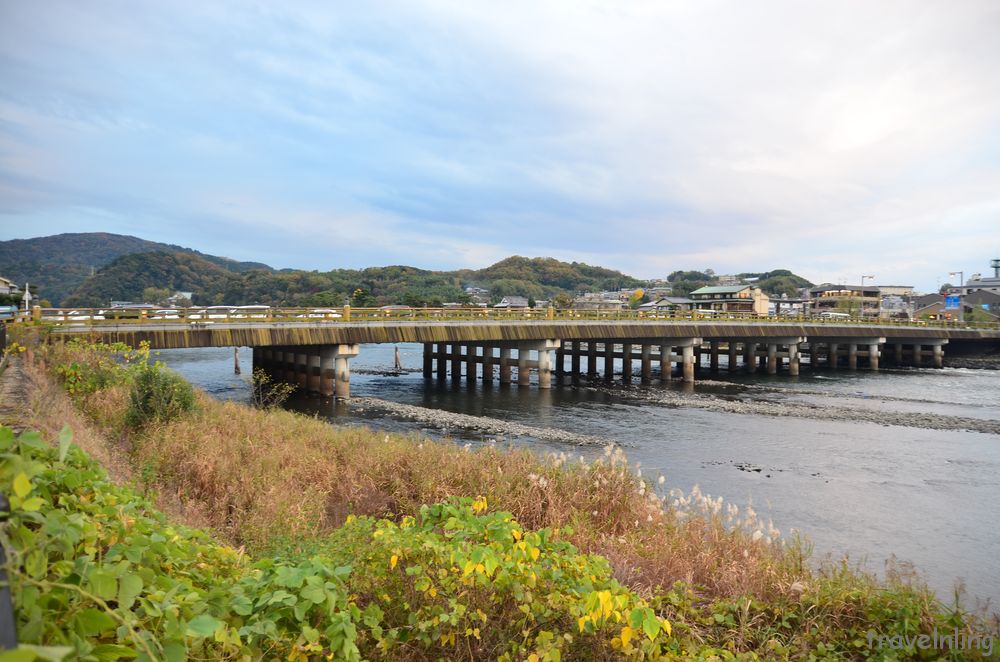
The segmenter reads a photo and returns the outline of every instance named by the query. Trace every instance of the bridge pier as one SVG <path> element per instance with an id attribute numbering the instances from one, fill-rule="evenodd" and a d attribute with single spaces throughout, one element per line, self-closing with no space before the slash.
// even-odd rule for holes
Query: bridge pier
<path id="1" fill-rule="evenodd" d="M 629 343 L 622 343 L 622 378 L 623 384 L 627 385 L 631 383 L 632 375 L 632 345 Z"/>
<path id="2" fill-rule="evenodd" d="M 450 347 L 451 349 L 451 354 L 450 361 L 451 365 L 450 374 L 453 386 L 459 384 L 462 376 L 461 364 L 462 360 L 462 345 L 453 343 Z"/>
<path id="3" fill-rule="evenodd" d="M 829 368 L 836 370 L 839 366 L 839 343 L 833 342 L 828 344 L 828 356 L 827 360 Z"/>
<path id="4" fill-rule="evenodd" d="M 903 364 L 903 343 L 897 341 L 894 345 L 894 365 L 899 366 Z"/>
<path id="5" fill-rule="evenodd" d="M 335 367 L 336 351 L 335 346 L 322 346 L 320 349 L 320 395 L 327 397 L 332 397 L 335 393 Z M 425 377 L 429 378 L 430 374 L 427 368 L 428 345 L 425 345 Z"/>
<path id="6" fill-rule="evenodd" d="M 757 368 L 757 343 L 753 342 L 744 342 L 744 367 L 751 373 L 755 372 Z"/>
<path id="7" fill-rule="evenodd" d="M 474 387 L 477 380 L 477 370 L 478 348 L 476 345 L 466 345 L 466 362 L 465 373 L 467 386 Z"/>
<path id="8" fill-rule="evenodd" d="M 695 374 L 694 371 L 694 347 L 691 345 L 686 345 L 682 347 L 682 381 L 686 383 L 693 383 Z"/>
<path id="9" fill-rule="evenodd" d="M 310 347 L 307 360 L 308 364 L 308 368 L 307 383 L 309 392 L 315 394 L 321 394 L 321 355 L 319 347 Z"/>
<path id="10" fill-rule="evenodd" d="M 652 346 L 645 342 L 641 347 L 641 377 L 642 383 L 647 384 L 651 381 L 652 371 L 652 361 L 651 357 L 652 351 Z"/>
<path id="11" fill-rule="evenodd" d="M 609 341 L 604 341 L 604 380 L 610 383 L 613 379 L 614 372 L 613 367 L 614 358 L 613 354 L 614 350 L 614 343 Z"/>
<path id="12" fill-rule="evenodd" d="M 728 363 L 727 368 L 728 372 L 735 372 L 737 369 L 737 342 L 733 340 L 728 340 Z"/>
<path id="13" fill-rule="evenodd" d="M 433 369 L 433 343 L 423 343 L 423 375 L 424 379 L 429 379 L 432 377 Z"/>
<path id="14" fill-rule="evenodd" d="M 518 371 L 517 382 L 518 386 L 528 386 L 530 383 L 530 374 L 528 368 L 529 350 L 527 350 L 523 344 L 517 347 L 518 356 L 517 361 Z"/>
<path id="15" fill-rule="evenodd" d="M 296 382 L 299 388 L 305 392 L 308 388 L 308 355 L 305 346 L 299 346 L 294 354 L 295 358 L 295 366 Z"/>
<path id="16" fill-rule="evenodd" d="M 789 376 L 798 376 L 800 367 L 800 355 L 798 343 L 793 343 L 788 345 L 789 371 Z"/>
<path id="17" fill-rule="evenodd" d="M 335 379 L 335 397 L 339 400 L 346 400 L 350 398 L 350 378 L 349 359 L 355 357 L 359 354 L 359 344 L 346 345 L 334 345 L 334 357 L 335 363 L 334 367 Z"/>
<path id="18" fill-rule="evenodd" d="M 767 370 L 768 374 L 773 375 L 777 373 L 778 358 L 777 355 L 777 343 L 769 343 L 767 346 Z"/>
<path id="19" fill-rule="evenodd" d="M 574 384 L 579 382 L 581 367 L 580 357 L 581 349 L 581 344 L 578 340 L 571 343 L 571 377 Z"/>
<path id="20" fill-rule="evenodd" d="M 587 340 L 587 378 L 589 382 L 596 381 L 598 375 L 597 364 L 597 348 L 596 343 L 592 340 Z"/>
<path id="21" fill-rule="evenodd" d="M 879 371 L 879 343 L 872 343 L 868 345 L 869 367 L 871 371 Z"/>
<path id="22" fill-rule="evenodd" d="M 440 383 L 446 380 L 447 372 L 447 345 L 444 343 L 437 343 L 437 379 Z"/>
<path id="23" fill-rule="evenodd" d="M 712 340 L 710 343 L 710 369 L 713 373 L 717 373 L 719 370 L 719 348 L 720 344 L 718 340 Z"/>
<path id="24" fill-rule="evenodd" d="M 672 358 L 672 347 L 667 344 L 661 344 L 659 349 L 660 353 L 659 357 L 661 382 L 668 382 L 672 380 L 672 373 L 673 369 Z"/>

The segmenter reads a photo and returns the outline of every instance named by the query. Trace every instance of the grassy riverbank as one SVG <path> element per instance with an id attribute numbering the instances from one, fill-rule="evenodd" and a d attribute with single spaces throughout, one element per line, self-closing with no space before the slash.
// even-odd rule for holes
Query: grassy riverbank
<path id="1" fill-rule="evenodd" d="M 233 655 L 316 654 L 350 640 L 363 657 L 528 659 L 650 657 L 665 655 L 847 658 L 878 657 L 891 652 L 870 648 L 868 634 L 904 637 L 958 628 L 969 634 L 996 631 L 998 625 L 940 605 L 929 592 L 894 576 L 882 582 L 843 566 L 811 570 L 801 544 L 786 544 L 751 511 L 745 513 L 698 493 L 665 500 L 631 470 L 620 451 L 609 449 L 602 461 L 587 463 L 564 456 L 540 458 L 526 451 L 489 447 L 476 450 L 357 428 L 334 428 L 321 421 L 283 411 L 261 411 L 197 394 L 187 403 L 184 383 L 148 366 L 139 354 L 126 367 L 112 357 L 116 349 L 72 344 L 38 349 L 23 371 L 30 384 L 23 423 L 52 441 L 69 422 L 77 444 L 121 481 L 154 498 L 171 522 L 211 529 L 219 544 L 185 528 L 170 529 L 214 550 L 203 560 L 197 589 L 216 596 L 207 613 L 178 612 L 174 630 L 140 621 L 157 645 L 185 646 Z M 87 470 L 86 490 L 111 494 L 150 521 L 136 536 L 150 539 L 171 525 L 133 490 L 111 485 L 82 453 L 75 461 Z M 322 610 L 302 606 L 304 586 L 317 582 L 342 592 Z M 289 577 L 298 585 L 280 589 L 297 599 L 278 615 L 270 611 L 276 588 L 261 577 Z M 82 635 L 65 641 L 136 645 L 128 631 Z M 65 550 L 67 565 L 104 567 L 96 548 Z M 36 642 L 54 643 L 75 621 L 62 617 L 60 626 L 37 633 Z M 201 623 L 216 626 L 207 640 L 180 626 L 205 615 Z M 223 589 L 249 580 L 253 578 L 249 605 Z M 71 501 L 59 497 L 39 508 L 45 517 L 55 516 Z M 57 456 L 31 458 L 31 462 L 56 466 Z M 14 470 L 3 471 L 4 489 L 11 491 Z M 9 440 L 21 454 L 43 451 Z M 329 630 L 335 622 L 352 626 L 342 632 Z M 115 612 L 138 608 L 106 603 Z M 177 578 L 161 564 L 154 572 Z M 15 573 L 26 574 L 23 555 Z M 252 627 L 250 621 L 285 625 Z"/>

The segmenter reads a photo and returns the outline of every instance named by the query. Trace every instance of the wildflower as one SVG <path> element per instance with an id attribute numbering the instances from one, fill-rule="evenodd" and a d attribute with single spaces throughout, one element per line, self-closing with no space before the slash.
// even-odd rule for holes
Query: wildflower
<path id="1" fill-rule="evenodd" d="M 663 485 L 665 482 L 665 477 L 662 475 L 660 475 L 658 479 L 658 483 L 659 485 Z"/>

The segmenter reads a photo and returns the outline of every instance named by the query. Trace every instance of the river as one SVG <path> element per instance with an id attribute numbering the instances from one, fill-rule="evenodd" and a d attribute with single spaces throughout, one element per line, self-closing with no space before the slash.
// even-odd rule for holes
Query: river
<path id="1" fill-rule="evenodd" d="M 604 450 L 597 444 L 572 442 L 600 439 L 621 444 L 632 462 L 641 464 L 644 477 L 666 476 L 666 486 L 689 490 L 697 483 L 702 491 L 742 506 L 749 502 L 787 536 L 796 529 L 813 542 L 816 559 L 847 557 L 880 574 L 891 556 L 910 563 L 943 600 L 950 601 L 957 582 L 966 584 L 966 607 L 986 599 L 1000 606 L 1000 428 L 1000 371 L 950 368 L 887 370 L 876 373 L 802 369 L 801 377 L 712 373 L 704 370 L 694 388 L 678 383 L 645 387 L 565 386 L 542 392 L 536 388 L 466 386 L 425 382 L 420 373 L 382 374 L 393 366 L 393 345 L 365 345 L 352 364 L 352 406 L 317 397 L 295 396 L 287 407 L 327 418 L 334 425 L 366 425 L 390 431 L 413 432 L 475 444 L 493 440 L 595 458 Z M 243 376 L 233 375 L 233 349 L 162 350 L 159 358 L 216 398 L 244 400 L 249 396 L 250 350 L 242 348 Z M 473 430 L 445 421 L 439 411 L 485 417 L 498 424 Z M 421 366 L 422 345 L 399 345 L 404 368 Z M 381 401 L 420 407 L 426 420 L 412 420 Z M 540 431 L 506 435 L 502 423 L 515 421 Z"/>

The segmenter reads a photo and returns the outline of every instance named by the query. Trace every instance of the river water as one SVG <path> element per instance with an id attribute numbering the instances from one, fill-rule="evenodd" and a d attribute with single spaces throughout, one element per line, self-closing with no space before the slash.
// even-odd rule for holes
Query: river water
<path id="1" fill-rule="evenodd" d="M 1000 371 L 944 368 L 846 372 L 803 368 L 801 377 L 702 373 L 693 389 L 677 382 L 646 387 L 564 386 L 547 391 L 525 388 L 425 382 L 419 372 L 387 375 L 393 364 L 393 345 L 365 345 L 352 363 L 351 396 L 381 399 L 437 412 L 453 412 L 594 437 L 621 444 L 632 462 L 641 464 L 644 477 L 666 476 L 666 486 L 689 490 L 697 483 L 704 492 L 742 506 L 750 503 L 786 535 L 797 529 L 815 545 L 814 559 L 849 557 L 851 561 L 880 574 L 891 556 L 909 563 L 942 598 L 949 601 L 958 582 L 966 585 L 966 606 L 988 599 L 995 610 L 1000 601 L 1000 435 L 993 433 L 1000 421 Z M 389 431 L 413 432 L 475 444 L 493 440 L 594 458 L 604 451 L 600 446 L 561 442 L 546 434 L 514 436 L 473 430 L 447 423 L 408 420 L 379 406 L 348 406 L 317 397 L 295 396 L 287 407 L 326 418 L 334 425 L 365 425 Z M 233 349 L 163 350 L 159 358 L 216 398 L 244 400 L 249 396 L 250 350 L 240 351 L 244 375 L 233 375 Z M 422 345 L 399 344 L 404 369 L 420 367 Z M 793 411 L 792 415 L 763 415 L 775 409 Z"/>

